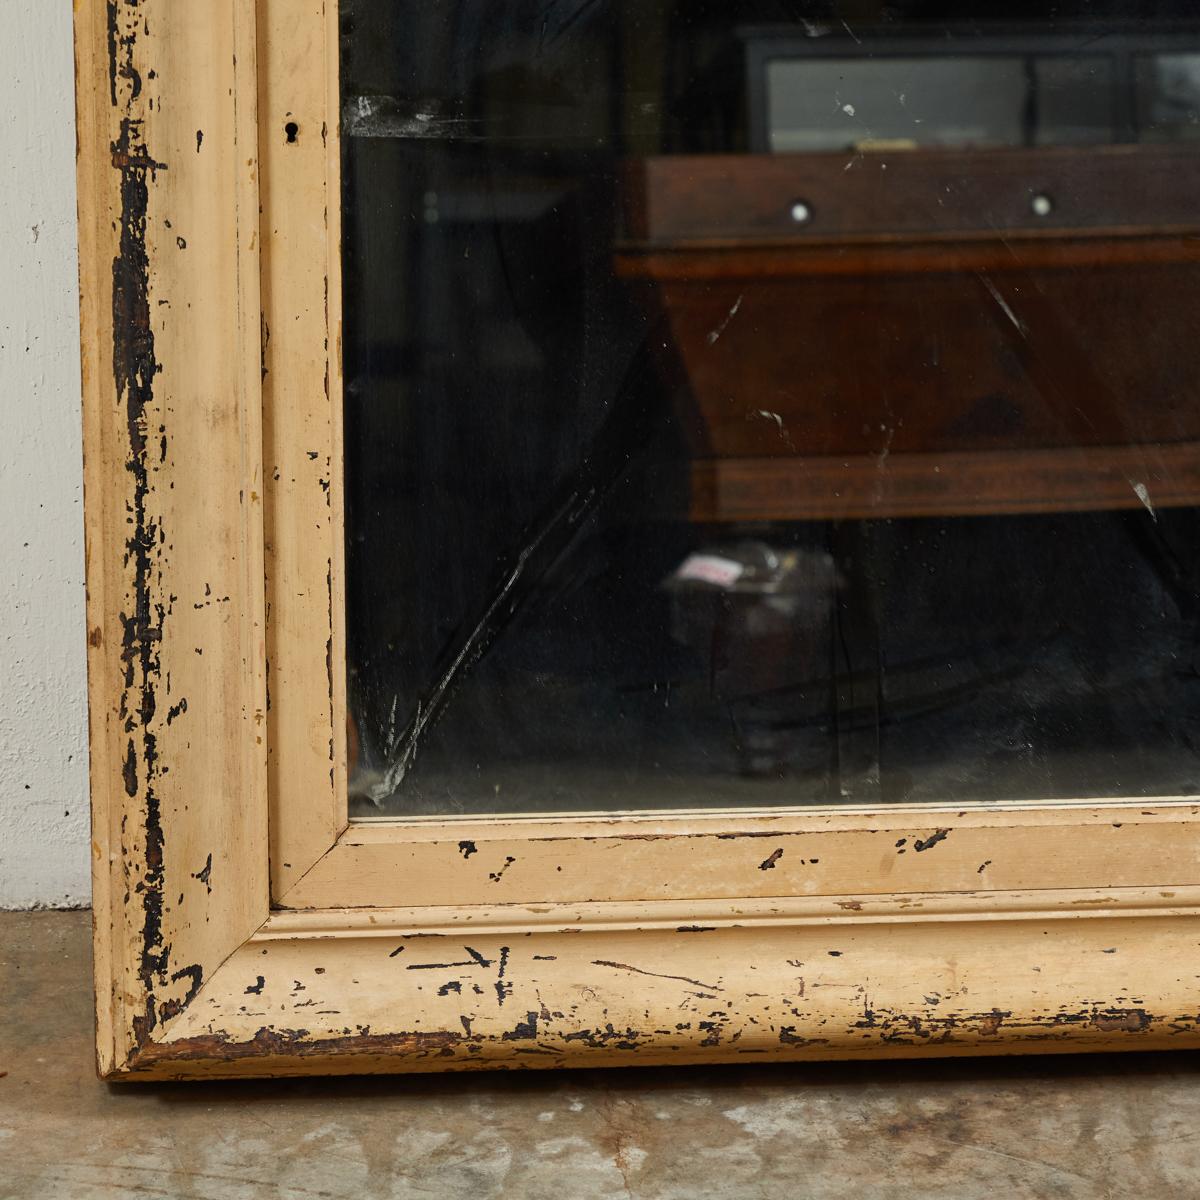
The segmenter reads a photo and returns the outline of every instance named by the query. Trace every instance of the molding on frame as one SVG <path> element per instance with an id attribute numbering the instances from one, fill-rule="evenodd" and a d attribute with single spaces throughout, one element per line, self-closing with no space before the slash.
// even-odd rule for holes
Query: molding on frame
<path id="1" fill-rule="evenodd" d="M 708 903 L 444 910 L 277 915 L 227 962 L 187 1009 L 131 1065 L 132 1077 L 175 1078 L 323 1072 L 350 1073 L 563 1066 L 993 1054 L 1187 1046 L 1200 1038 L 1193 951 L 1200 936 L 1200 888 L 1176 894 L 1135 889 L 1126 894 L 1056 892 L 1016 896 L 888 897 L 867 905 L 851 897 L 732 905 Z"/>
<path id="2" fill-rule="evenodd" d="M 341 461 L 340 285 L 340 192 L 336 5 L 322 0 L 257 0 L 261 47 L 258 84 L 261 167 L 262 365 L 269 683 L 267 732 L 272 898 L 282 899 L 346 828 L 346 732 Z"/>
<path id="3" fill-rule="evenodd" d="M 82 335 L 98 1054 L 101 1071 L 111 1073 L 154 1042 L 215 969 L 266 919 L 267 907 L 264 636 L 255 27 L 254 6 L 237 0 L 183 6 L 166 0 L 78 0 L 76 18 Z"/>
<path id="4" fill-rule="evenodd" d="M 353 825 L 279 903 L 289 909 L 328 909 L 345 906 L 382 908 L 554 901 L 740 899 L 752 897 L 991 891 L 1001 893 L 1043 888 L 1142 887 L 1196 882 L 1195 833 L 1198 811 L 1192 801 L 1160 800 L 942 808 L 895 806 L 848 813 L 829 808 L 753 813 L 628 814 L 623 817 L 422 821 Z"/>
<path id="5" fill-rule="evenodd" d="M 312 179 L 292 209 L 278 186 L 260 228 L 259 144 L 295 106 L 271 90 L 331 32 L 325 0 L 207 0 L 76 0 L 86 501 L 98 1059 L 106 1078 L 137 1079 L 681 1062 L 1148 1048 L 1199 1044 L 1195 951 L 1200 939 L 1200 876 L 1191 806 L 1174 802 L 998 810 L 656 815 L 585 822 L 488 821 L 345 827 L 339 776 L 338 592 L 339 456 L 336 367 L 286 353 L 279 328 L 264 348 L 263 315 L 288 302 L 305 316 L 305 345 L 324 330 L 336 360 L 336 322 L 308 292 L 333 278 L 331 222 L 309 220 L 336 162 L 336 106 L 325 79 L 304 102 L 326 105 L 330 146 L 310 158 L 269 155 Z M 293 644 L 293 717 L 268 713 L 267 562 L 317 599 L 276 628 Z M 292 502 L 264 469 L 263 408 L 277 392 L 304 409 L 269 425 L 267 445 L 307 472 Z M 270 913 L 268 813 L 277 845 L 277 889 L 298 911 Z M 285 562 L 273 540 L 309 536 L 318 510 L 322 531 Z M 257 31 L 272 31 L 271 67 L 258 71 Z M 311 228 L 314 244 L 278 240 L 286 228 Z M 299 134 L 319 126 L 310 107 Z"/>

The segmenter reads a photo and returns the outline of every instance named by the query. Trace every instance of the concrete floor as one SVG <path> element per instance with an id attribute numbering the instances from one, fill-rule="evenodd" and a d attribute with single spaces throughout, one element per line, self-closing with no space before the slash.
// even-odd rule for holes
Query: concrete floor
<path id="1" fill-rule="evenodd" d="M 698 1197 L 779 1200 L 1043 1200 L 1194 1200 L 1200 1193 L 1200 1054 L 956 1061 L 918 1064 L 575 1072 L 107 1088 L 93 1075 L 88 913 L 0 914 L 0 1198 L 249 1200 L 280 1197 L 368 1200 L 415 1197 L 523 1200 L 683 1200 Z"/>

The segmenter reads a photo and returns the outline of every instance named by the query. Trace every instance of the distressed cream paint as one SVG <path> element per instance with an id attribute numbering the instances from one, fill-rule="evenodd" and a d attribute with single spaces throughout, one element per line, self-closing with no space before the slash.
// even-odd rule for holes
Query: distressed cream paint
<path id="1" fill-rule="evenodd" d="M 327 0 L 213 0 L 201 7 L 165 0 L 79 0 L 78 24 L 90 664 L 98 1057 L 106 1077 L 136 1079 L 562 1065 L 995 1053 L 1190 1046 L 1200 1043 L 1193 952 L 1200 937 L 1199 807 L 1189 798 L 988 808 L 971 804 L 861 810 L 632 816 L 622 820 L 414 822 L 346 829 L 337 747 L 342 744 L 337 538 L 339 482 L 335 232 L 324 216 L 335 162 L 334 10 Z M 303 326 L 308 354 L 279 353 L 290 327 Z M 310 477 L 286 470 L 297 451 L 314 466 Z"/>
<path id="2" fill-rule="evenodd" d="M 0 755 L 0 908 L 87 904 L 89 891 L 83 546 L 71 5 L 65 0 L 4 0 L 5 36 L 0 41 L 0 477 Z"/>

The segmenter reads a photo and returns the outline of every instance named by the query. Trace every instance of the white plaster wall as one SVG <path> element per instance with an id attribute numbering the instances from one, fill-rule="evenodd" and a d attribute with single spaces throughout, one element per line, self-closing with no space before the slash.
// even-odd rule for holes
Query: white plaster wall
<path id="1" fill-rule="evenodd" d="M 75 217 L 72 15 L 70 0 L 0 0 L 4 29 L 0 51 L 0 907 L 83 905 L 89 896 L 82 500 Z"/>

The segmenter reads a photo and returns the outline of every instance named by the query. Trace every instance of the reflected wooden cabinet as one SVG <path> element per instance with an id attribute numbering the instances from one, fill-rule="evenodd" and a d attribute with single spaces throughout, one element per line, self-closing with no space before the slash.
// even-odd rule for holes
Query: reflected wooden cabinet
<path id="1" fill-rule="evenodd" d="M 1200 413 L 1194 401 L 1189 330 L 1195 325 L 1200 255 L 1194 200 L 1200 180 L 1200 157 L 1189 147 L 1118 146 L 1086 149 L 875 151 L 853 155 L 662 157 L 629 164 L 625 180 L 626 230 L 617 268 L 670 330 L 663 377 L 683 373 L 675 393 L 694 448 L 691 513 L 696 520 L 730 521 L 1025 512 L 1195 504 L 1200 497 Z"/>

